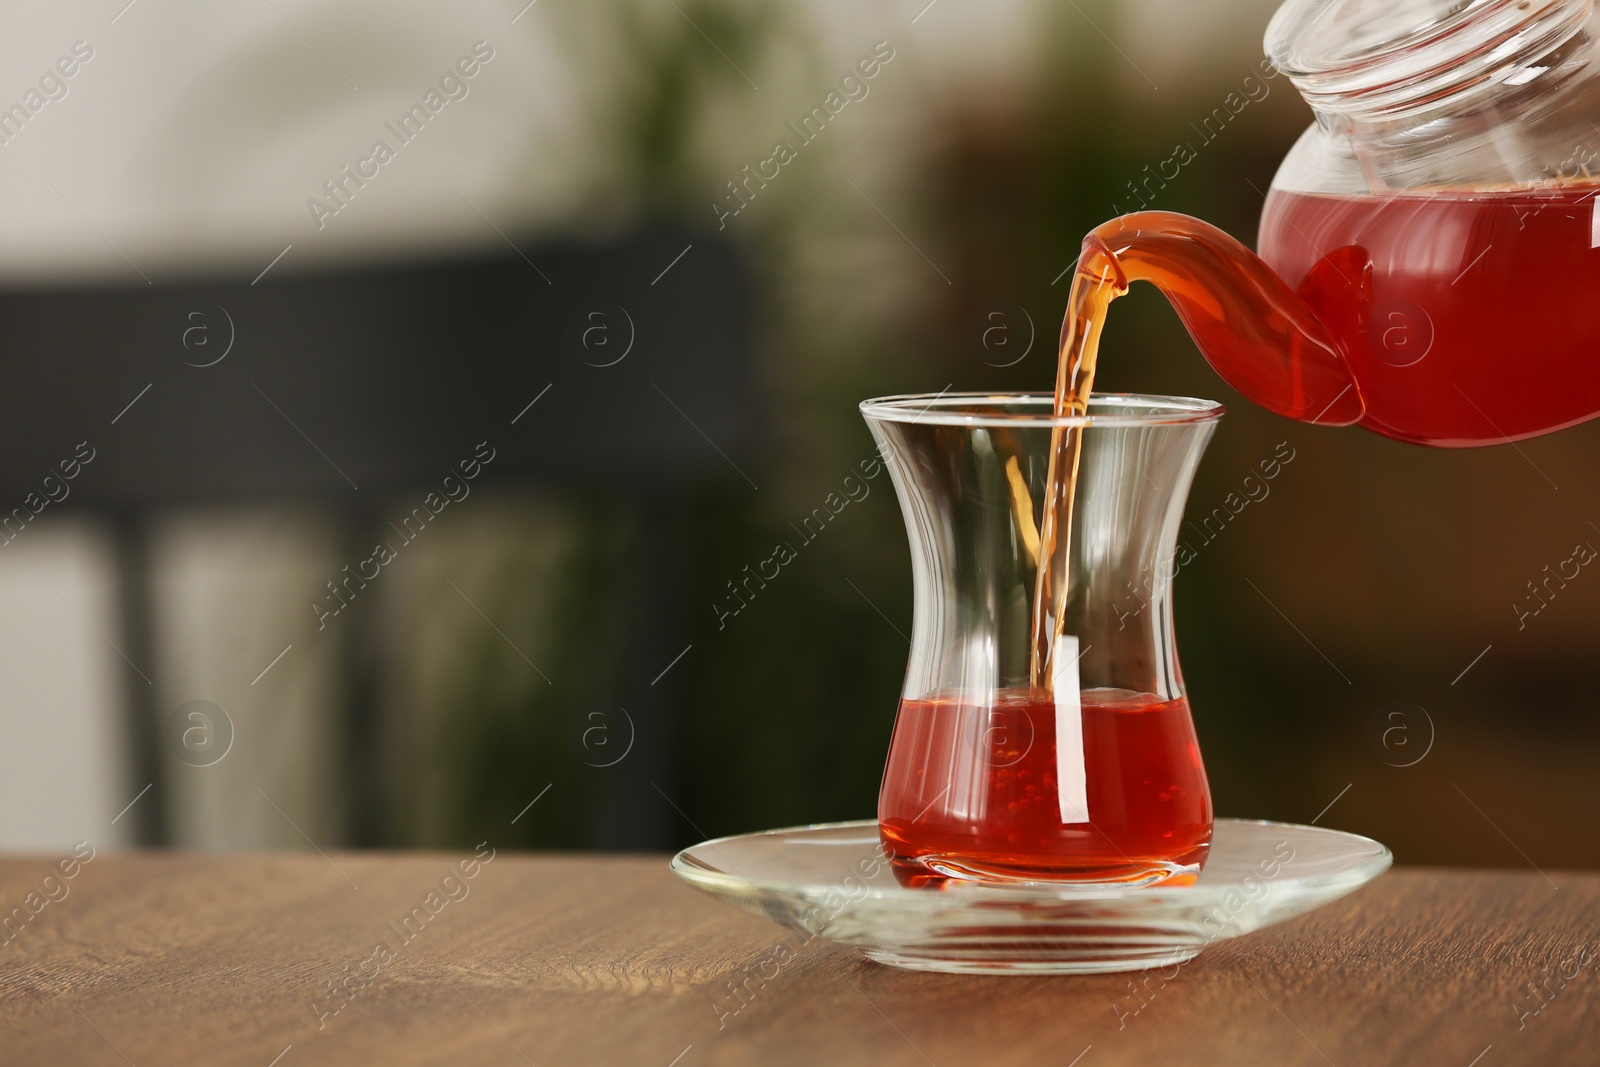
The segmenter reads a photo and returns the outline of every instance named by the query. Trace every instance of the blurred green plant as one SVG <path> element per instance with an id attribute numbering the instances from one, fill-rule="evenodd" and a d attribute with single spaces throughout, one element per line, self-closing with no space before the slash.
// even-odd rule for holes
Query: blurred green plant
<path id="1" fill-rule="evenodd" d="M 614 500 L 580 499 L 563 509 L 565 530 L 557 566 L 515 546 L 494 560 L 492 588 L 482 610 L 525 641 L 535 637 L 534 661 L 550 665 L 548 675 L 530 670 L 515 642 L 479 628 L 461 656 L 454 679 L 444 687 L 453 704 L 430 747 L 439 784 L 427 820 L 433 826 L 427 843 L 464 847 L 489 837 L 508 846 L 579 848 L 594 842 L 601 781 L 588 774 L 575 753 L 573 732 L 587 707 L 621 698 L 607 689 L 607 680 L 623 676 L 615 656 L 623 644 L 624 621 L 620 558 L 627 535 L 626 515 Z M 539 805 L 523 818 L 516 818 L 537 796 Z M 454 596 L 448 587 L 434 595 Z"/>

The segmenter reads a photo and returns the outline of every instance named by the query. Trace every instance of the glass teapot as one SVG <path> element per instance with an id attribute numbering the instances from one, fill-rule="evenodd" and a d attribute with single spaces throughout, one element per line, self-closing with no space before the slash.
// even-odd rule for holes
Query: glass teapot
<path id="1" fill-rule="evenodd" d="M 1265 201 L 1257 255 L 1215 227 L 1173 212 L 1145 211 L 1114 219 L 1089 234 L 1077 271 L 1120 292 L 1136 279 L 1152 282 L 1166 294 L 1213 368 L 1249 399 L 1287 417 L 1325 425 L 1359 425 L 1393 438 L 1448 448 L 1503 443 L 1563 428 L 1600 415 L 1600 29 L 1592 0 L 1287 0 L 1268 26 L 1266 51 L 1312 107 L 1316 119 L 1284 160 Z"/>

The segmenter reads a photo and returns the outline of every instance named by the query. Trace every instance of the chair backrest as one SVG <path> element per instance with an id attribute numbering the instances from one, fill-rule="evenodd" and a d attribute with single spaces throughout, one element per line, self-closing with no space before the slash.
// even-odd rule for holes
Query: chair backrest
<path id="1" fill-rule="evenodd" d="M 589 244 L 519 242 L 503 252 L 299 274 L 280 268 L 257 279 L 0 289 L 0 534 L 7 541 L 46 507 L 107 512 L 117 523 L 123 654 L 133 662 L 152 662 L 145 517 L 158 507 L 288 497 L 315 499 L 358 522 L 378 513 L 387 495 L 433 489 L 484 446 L 495 455 L 478 484 L 555 483 L 635 497 L 654 509 L 699 481 L 744 479 L 742 460 L 755 429 L 752 280 L 734 246 L 704 234 L 656 230 Z M 382 842 L 381 767 L 370 739 L 381 728 L 366 667 L 357 663 L 344 700 L 345 777 L 355 785 L 348 837 L 356 845 Z M 160 784 L 163 764 L 151 685 L 129 670 L 125 702 L 135 779 Z M 621 804 L 650 802 L 648 775 L 670 776 L 670 738 L 664 729 L 629 762 L 637 781 L 617 793 Z M 658 671 L 670 606 L 654 593 L 639 607 L 638 670 Z M 165 843 L 167 827 L 159 788 L 131 816 L 141 843 Z M 642 705 L 670 706 L 670 699 L 646 677 L 630 688 Z M 651 572 L 671 571 L 671 560 L 651 559 Z"/>
<path id="2" fill-rule="evenodd" d="M 429 485 L 486 439 L 497 451 L 492 478 L 629 484 L 636 490 L 662 488 L 726 468 L 752 429 L 751 284 L 733 248 L 703 235 L 662 232 L 592 244 L 534 245 L 485 256 L 244 281 L 0 290 L 0 517 L 11 512 L 86 441 L 95 459 L 68 487 L 72 504 L 127 508 L 292 494 L 340 499 Z"/>

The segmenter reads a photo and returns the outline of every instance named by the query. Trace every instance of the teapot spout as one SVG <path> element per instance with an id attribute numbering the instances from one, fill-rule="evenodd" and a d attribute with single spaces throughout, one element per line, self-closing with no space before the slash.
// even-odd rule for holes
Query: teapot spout
<path id="1" fill-rule="evenodd" d="M 1363 399 L 1333 334 L 1302 295 L 1295 292 L 1254 252 L 1221 230 L 1195 218 L 1173 212 L 1151 211 L 1126 214 L 1099 226 L 1086 237 L 1077 273 L 1121 293 L 1134 281 L 1149 281 L 1167 297 L 1208 362 L 1229 384 L 1254 403 L 1285 417 L 1321 425 L 1339 426 L 1359 423 L 1366 409 Z M 1369 269 L 1365 263 L 1330 256 L 1306 281 L 1303 291 L 1326 286 L 1366 286 Z"/>

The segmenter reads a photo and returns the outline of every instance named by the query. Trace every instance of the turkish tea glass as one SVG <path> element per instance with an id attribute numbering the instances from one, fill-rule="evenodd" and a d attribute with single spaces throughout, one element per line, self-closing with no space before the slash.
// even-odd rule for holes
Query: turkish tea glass
<path id="1" fill-rule="evenodd" d="M 1172 586 L 1187 557 L 1175 547 L 1191 480 L 1223 408 L 1214 402 L 1177 397 L 1095 394 L 1083 416 L 1057 417 L 1049 394 L 949 394 L 880 398 L 860 405 L 896 487 L 909 534 L 915 581 L 910 657 L 880 795 L 879 820 L 883 843 L 902 882 L 910 885 L 1030 882 L 1142 885 L 1190 883 L 1205 863 L 1212 832 L 1212 806 L 1175 647 Z M 1040 544 L 1051 454 L 1077 461 L 1066 548 Z M 1035 620 L 1040 555 L 1054 559 L 1052 608 Z M 1034 632 L 1042 624 L 1048 645 L 1048 669 L 1041 679 Z"/>

